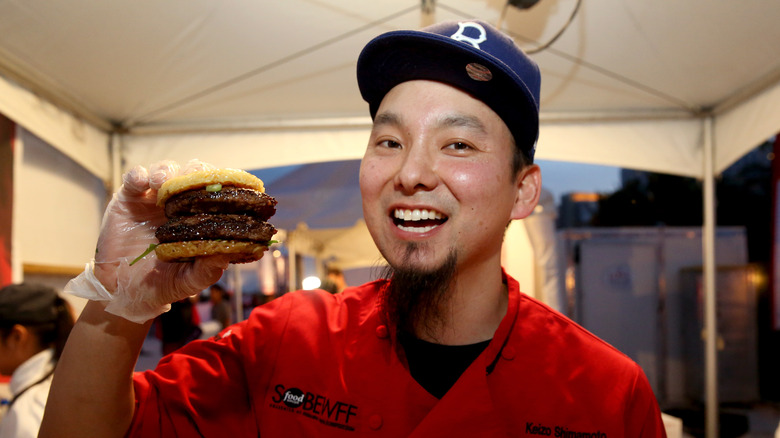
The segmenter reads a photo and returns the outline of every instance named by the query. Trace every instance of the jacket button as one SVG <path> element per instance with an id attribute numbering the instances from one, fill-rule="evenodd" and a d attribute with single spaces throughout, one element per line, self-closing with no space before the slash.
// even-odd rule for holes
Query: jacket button
<path id="1" fill-rule="evenodd" d="M 382 417 L 378 414 L 374 414 L 369 417 L 369 427 L 372 429 L 377 430 L 381 428 L 383 423 Z"/>
<path id="2" fill-rule="evenodd" d="M 513 360 L 515 356 L 515 350 L 511 347 L 504 347 L 506 348 L 502 349 L 501 356 L 506 360 Z"/>
<path id="3" fill-rule="evenodd" d="M 376 336 L 383 339 L 388 337 L 389 333 L 387 326 L 383 325 L 379 325 L 376 329 Z"/>

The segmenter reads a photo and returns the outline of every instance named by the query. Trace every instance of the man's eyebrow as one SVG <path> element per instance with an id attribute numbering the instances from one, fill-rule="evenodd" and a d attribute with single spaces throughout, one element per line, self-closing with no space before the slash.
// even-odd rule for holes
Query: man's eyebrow
<path id="1" fill-rule="evenodd" d="M 399 126 L 401 124 L 400 115 L 390 112 L 382 112 L 384 113 L 377 114 L 373 122 L 374 127 L 380 126 L 387 125 Z"/>
<path id="2" fill-rule="evenodd" d="M 478 118 L 474 116 L 462 114 L 452 114 L 443 116 L 437 123 L 439 127 L 463 127 L 477 131 L 482 134 L 487 133 L 487 130 L 483 122 Z"/>
<path id="3" fill-rule="evenodd" d="M 483 122 L 477 117 L 464 114 L 449 114 L 441 117 L 437 122 L 438 128 L 457 127 L 462 127 L 473 130 L 481 134 L 486 134 L 487 130 Z M 395 126 L 399 126 L 402 124 L 400 115 L 393 112 L 385 112 L 377 114 L 372 125 L 375 127 L 390 125 Z"/>

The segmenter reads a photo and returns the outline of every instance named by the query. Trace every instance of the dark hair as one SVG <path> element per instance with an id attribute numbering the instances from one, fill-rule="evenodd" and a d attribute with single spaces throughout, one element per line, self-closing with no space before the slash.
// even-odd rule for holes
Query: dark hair
<path id="1" fill-rule="evenodd" d="M 2 324 L 0 327 L 0 336 L 4 339 L 10 335 L 13 325 L 18 324 L 24 326 L 37 337 L 40 345 L 43 349 L 51 347 L 54 348 L 54 360 L 59 359 L 71 330 L 75 323 L 69 303 L 61 297 L 56 297 L 53 304 L 56 317 L 55 321 L 42 323 L 16 323 L 10 320 L 8 324 Z"/>
<path id="2" fill-rule="evenodd" d="M 531 144 L 529 149 L 526 145 L 517 145 L 515 137 L 510 134 L 513 152 L 512 157 L 511 168 L 513 177 L 523 168 L 528 165 L 533 164 L 533 159 L 528 150 L 533 148 Z"/>

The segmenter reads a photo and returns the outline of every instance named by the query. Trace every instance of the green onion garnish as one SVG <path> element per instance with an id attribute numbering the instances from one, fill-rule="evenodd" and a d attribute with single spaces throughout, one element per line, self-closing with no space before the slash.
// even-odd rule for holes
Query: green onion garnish
<path id="1" fill-rule="evenodd" d="M 129 265 L 130 266 L 131 266 L 140 260 L 151 252 L 156 248 L 157 244 L 152 243 L 149 246 L 143 253 L 132 261 Z"/>

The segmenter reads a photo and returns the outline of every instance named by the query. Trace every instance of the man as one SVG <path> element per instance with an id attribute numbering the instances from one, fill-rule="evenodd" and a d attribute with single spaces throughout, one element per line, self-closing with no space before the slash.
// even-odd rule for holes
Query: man
<path id="1" fill-rule="evenodd" d="M 658 406 L 641 369 L 629 359 L 556 312 L 520 293 L 518 283 L 504 273 L 499 262 L 503 233 L 509 221 L 529 216 L 538 201 L 541 184 L 540 170 L 532 161 L 538 130 L 539 70 L 509 39 L 484 22 L 443 23 L 421 31 L 398 31 L 381 35 L 367 45 L 358 61 L 358 81 L 374 122 L 360 172 L 364 217 L 374 240 L 391 267 L 385 280 L 376 281 L 332 295 L 322 290 L 290 293 L 254 310 L 249 320 L 231 326 L 213 341 L 191 343 L 163 359 L 156 370 L 131 377 L 132 367 L 143 340 L 147 317 L 164 310 L 167 304 L 216 281 L 226 264 L 217 257 L 171 266 L 150 256 L 131 267 L 125 260 L 143 251 L 149 231 L 160 220 L 149 198 L 177 168 L 165 165 L 131 170 L 108 210 L 93 269 L 87 269 L 71 288 L 95 299 L 87 305 L 58 369 L 41 436 L 122 436 L 129 427 L 129 436 L 442 436 L 531 436 L 664 437 Z"/>
<path id="2" fill-rule="evenodd" d="M 156 328 L 161 342 L 162 354 L 166 355 L 178 349 L 201 336 L 202 332 L 199 315 L 194 301 L 198 297 L 188 297 L 170 304 L 172 308 L 158 317 Z"/>
<path id="3" fill-rule="evenodd" d="M 218 283 L 214 283 L 209 289 L 210 293 L 209 299 L 212 307 L 210 314 L 212 320 L 218 322 L 220 326 L 220 330 L 232 324 L 232 314 L 229 300 L 227 297 L 227 292 L 223 286 Z"/>
<path id="4" fill-rule="evenodd" d="M 321 284 L 319 288 L 333 294 L 338 293 L 344 290 L 347 286 L 343 272 L 341 269 L 334 267 L 328 267 L 326 270 L 326 275 Z"/>

